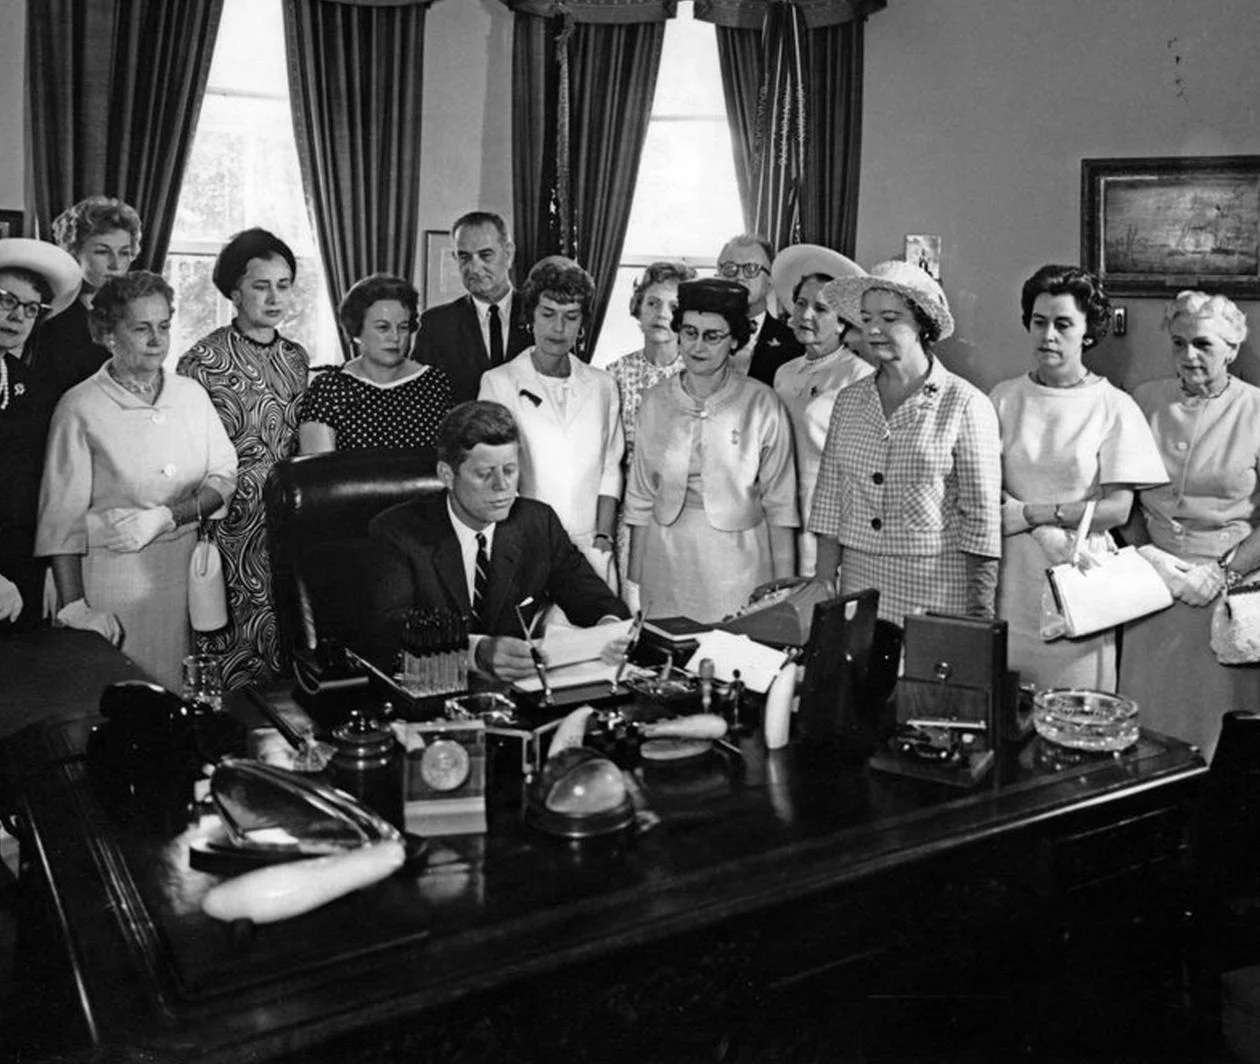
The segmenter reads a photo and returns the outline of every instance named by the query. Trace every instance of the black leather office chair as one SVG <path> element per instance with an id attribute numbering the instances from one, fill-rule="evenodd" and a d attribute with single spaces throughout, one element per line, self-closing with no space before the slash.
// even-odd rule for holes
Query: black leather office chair
<path id="1" fill-rule="evenodd" d="M 350 451 L 295 458 L 276 463 L 264 488 L 268 547 L 272 567 L 273 597 L 281 646 L 293 661 L 299 701 L 309 705 L 310 699 L 346 683 L 366 683 L 362 676 L 320 648 L 330 640 L 354 647 L 369 606 L 364 593 L 373 558 L 367 537 L 368 522 L 381 511 L 419 495 L 443 491 L 443 486 L 436 474 L 436 454 L 427 449 Z"/>

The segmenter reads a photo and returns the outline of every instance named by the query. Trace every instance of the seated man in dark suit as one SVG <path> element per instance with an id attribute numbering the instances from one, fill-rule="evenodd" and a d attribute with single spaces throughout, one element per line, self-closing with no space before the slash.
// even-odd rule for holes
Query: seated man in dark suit
<path id="1" fill-rule="evenodd" d="M 423 312 L 413 355 L 417 361 L 441 368 L 451 380 L 454 403 L 476 399 L 482 373 L 513 358 L 533 343 L 509 277 L 515 250 L 502 216 L 478 210 L 460 217 L 452 228 L 453 251 L 467 295 Z"/>
<path id="2" fill-rule="evenodd" d="M 628 610 L 575 547 L 549 505 L 518 497 L 519 431 L 509 411 L 499 403 L 480 401 L 460 404 L 447 413 L 437 433 L 437 472 L 448 490 L 443 496 L 426 496 L 386 510 L 370 522 L 369 537 L 380 553 L 373 577 L 371 609 L 376 629 L 367 640 L 373 656 L 387 665 L 399 648 L 406 614 L 414 606 L 452 609 L 473 616 L 472 662 L 480 671 L 515 680 L 535 673 L 529 647 L 523 639 L 516 606 L 531 597 L 530 615 L 554 603 L 562 608 L 572 624 L 586 626 L 628 617 Z"/>
<path id="3" fill-rule="evenodd" d="M 775 373 L 781 365 L 806 353 L 790 327 L 768 312 L 767 298 L 771 290 L 771 263 L 774 257 L 772 244 L 761 235 L 745 234 L 731 238 L 719 254 L 717 269 L 719 276 L 739 283 L 748 291 L 749 315 L 753 325 L 752 335 L 748 343 L 734 354 L 732 364 L 737 371 L 773 387 Z"/>

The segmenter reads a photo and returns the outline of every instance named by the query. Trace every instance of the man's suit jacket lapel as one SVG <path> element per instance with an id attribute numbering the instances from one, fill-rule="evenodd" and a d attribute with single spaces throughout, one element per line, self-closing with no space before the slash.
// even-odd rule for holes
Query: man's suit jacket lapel
<path id="1" fill-rule="evenodd" d="M 510 630 L 517 623 L 510 616 L 505 623 L 507 627 L 500 626 L 505 611 L 512 611 L 517 604 L 512 600 L 517 584 L 515 577 L 522 553 L 523 544 L 518 530 L 509 514 L 508 518 L 498 524 L 495 529 L 486 594 L 486 602 L 482 610 L 486 631 Z"/>
<path id="2" fill-rule="evenodd" d="M 483 372 L 491 367 L 489 356 L 482 333 L 477 308 L 471 295 L 465 295 L 462 300 L 463 304 L 460 321 L 461 344 L 466 352 L 474 352 L 479 368 Z"/>
<path id="3" fill-rule="evenodd" d="M 437 579 L 457 610 L 466 615 L 472 612 L 461 549 L 448 512 L 444 505 L 440 517 L 435 523 L 436 542 L 433 551 L 433 564 Z"/>

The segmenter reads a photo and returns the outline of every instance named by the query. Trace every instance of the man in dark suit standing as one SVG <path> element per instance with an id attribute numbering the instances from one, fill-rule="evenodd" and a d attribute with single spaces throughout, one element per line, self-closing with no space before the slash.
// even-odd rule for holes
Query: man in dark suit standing
<path id="1" fill-rule="evenodd" d="M 385 511 L 370 522 L 369 537 L 378 550 L 370 598 L 374 629 L 366 643 L 373 657 L 387 665 L 399 648 L 406 615 L 414 606 L 452 610 L 473 617 L 470 650 L 475 667 L 508 680 L 533 676 L 535 668 L 516 607 L 528 598 L 527 618 L 557 603 L 573 624 L 586 627 L 628 617 L 628 610 L 577 549 L 548 505 L 516 495 L 519 477 L 519 430 L 509 411 L 499 403 L 479 401 L 456 405 L 440 424 L 437 440 L 437 471 L 447 490 L 444 496 L 427 495 Z"/>
<path id="2" fill-rule="evenodd" d="M 762 235 L 742 234 L 729 240 L 719 255 L 717 270 L 719 277 L 739 282 L 747 291 L 749 299 L 749 313 L 753 326 L 751 341 L 733 355 L 733 365 L 736 370 L 772 386 L 777 369 L 786 362 L 804 354 L 804 349 L 787 325 L 767 312 L 767 299 L 771 289 L 770 267 L 774 252 L 771 244 Z"/>
<path id="3" fill-rule="evenodd" d="M 510 359 L 532 343 L 532 335 L 523 320 L 510 278 L 515 249 L 502 216 L 491 212 L 477 211 L 462 215 L 451 228 L 453 251 L 467 294 L 451 302 L 427 309 L 421 316 L 414 356 L 418 361 L 441 368 L 451 380 L 455 403 L 476 399 L 482 373 Z"/>

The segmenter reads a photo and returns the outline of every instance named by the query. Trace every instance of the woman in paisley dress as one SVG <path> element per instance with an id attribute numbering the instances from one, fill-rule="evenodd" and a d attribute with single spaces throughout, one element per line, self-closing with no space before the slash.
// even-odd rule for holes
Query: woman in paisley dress
<path id="1" fill-rule="evenodd" d="M 625 442 L 623 469 L 627 476 L 633 455 L 637 415 L 645 391 L 657 383 L 677 375 L 684 368 L 678 349 L 678 338 L 672 327 L 672 319 L 678 305 L 678 283 L 696 278 L 696 270 L 685 263 L 665 260 L 651 263 L 635 284 L 630 302 L 630 312 L 643 331 L 643 347 L 619 358 L 607 367 L 616 382 L 621 402 L 621 417 Z M 618 573 L 626 574 L 629 558 L 629 535 L 624 522 L 624 515 L 619 515 L 616 530 Z"/>
<path id="2" fill-rule="evenodd" d="M 298 409 L 307 384 L 309 360 L 305 350 L 276 331 L 291 309 L 296 260 L 289 246 L 268 231 L 254 227 L 236 235 L 222 248 L 213 271 L 213 283 L 236 308 L 233 322 L 206 335 L 179 360 L 178 372 L 197 381 L 206 389 L 239 457 L 238 485 L 225 519 L 214 523 L 214 537 L 222 555 L 228 595 L 229 623 L 219 632 L 198 635 L 198 649 L 221 657 L 225 688 L 235 688 L 250 683 L 266 683 L 284 670 L 270 594 L 271 581 L 264 529 L 263 486 L 274 464 L 296 452 Z"/>

